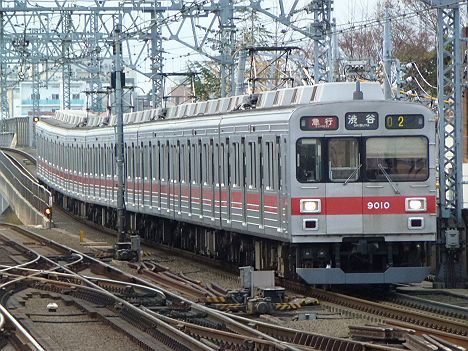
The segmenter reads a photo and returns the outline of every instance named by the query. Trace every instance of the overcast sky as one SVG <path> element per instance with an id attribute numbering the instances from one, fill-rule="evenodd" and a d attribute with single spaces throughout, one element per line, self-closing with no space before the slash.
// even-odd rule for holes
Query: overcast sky
<path id="1" fill-rule="evenodd" d="M 334 0 L 332 17 L 336 18 L 338 26 L 342 25 L 346 26 L 348 24 L 365 19 L 373 18 L 377 4 L 384 0 Z M 164 41 L 163 46 L 166 51 L 164 63 L 164 70 L 168 72 L 186 71 L 187 61 L 206 60 L 204 56 L 189 54 L 193 51 L 189 49 L 182 44 L 172 41 Z M 262 6 L 270 5 L 270 9 L 273 13 L 278 12 L 279 4 L 278 0 L 263 0 Z M 295 24 L 304 28 L 310 23 L 310 16 L 303 12 L 300 16 L 303 20 Z M 294 2 L 293 0 L 283 0 L 286 13 Z M 309 0 L 299 0 L 296 10 L 311 2 Z M 273 22 L 271 19 L 262 19 L 267 26 Z M 149 71 L 149 59 L 146 64 Z"/>
<path id="2" fill-rule="evenodd" d="M 338 24 L 342 24 L 347 23 L 354 21 L 358 21 L 364 18 L 368 18 L 373 16 L 378 0 L 334 0 L 334 15 L 336 18 Z"/>

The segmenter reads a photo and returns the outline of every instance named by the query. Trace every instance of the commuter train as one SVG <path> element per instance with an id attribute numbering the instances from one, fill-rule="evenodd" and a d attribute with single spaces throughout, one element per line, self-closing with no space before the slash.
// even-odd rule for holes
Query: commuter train
<path id="1" fill-rule="evenodd" d="M 124 114 L 126 231 L 140 234 L 143 241 L 177 247 L 241 266 L 250 265 L 258 269 L 274 269 L 279 276 L 301 278 L 310 284 L 383 284 L 422 281 L 429 272 L 428 245 L 436 239 L 436 161 L 435 115 L 424 106 L 398 101 L 385 101 L 378 83 L 362 83 L 359 91 L 354 83 L 328 83 L 180 105 L 175 107 Z M 115 229 L 117 197 L 115 116 L 86 115 L 84 111 L 59 111 L 54 118 L 42 118 L 35 126 L 38 158 L 38 177 L 54 192 L 55 201 L 70 211 L 106 227 Z"/>

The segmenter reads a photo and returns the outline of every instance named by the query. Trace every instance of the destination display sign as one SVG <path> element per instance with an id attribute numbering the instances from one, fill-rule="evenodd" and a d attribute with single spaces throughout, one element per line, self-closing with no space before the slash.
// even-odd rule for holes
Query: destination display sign
<path id="1" fill-rule="evenodd" d="M 387 129 L 422 129 L 424 126 L 424 116 L 419 114 L 396 114 L 394 115 L 387 115 L 385 119 L 385 125 Z"/>
<path id="2" fill-rule="evenodd" d="M 345 128 L 349 130 L 374 130 L 378 128 L 378 112 L 350 112 L 345 114 Z"/>
<path id="3" fill-rule="evenodd" d="M 300 118 L 300 129 L 306 131 L 329 130 L 338 130 L 338 116 L 308 116 Z"/>

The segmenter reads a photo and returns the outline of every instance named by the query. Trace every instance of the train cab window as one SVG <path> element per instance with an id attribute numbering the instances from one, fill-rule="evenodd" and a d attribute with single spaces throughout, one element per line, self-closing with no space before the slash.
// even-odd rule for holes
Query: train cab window
<path id="1" fill-rule="evenodd" d="M 321 180 L 322 170 L 322 159 L 321 142 L 319 139 L 311 138 L 302 138 L 297 141 L 296 146 L 296 177 L 299 182 L 304 183 L 316 182 Z"/>
<path id="2" fill-rule="evenodd" d="M 330 139 L 328 145 L 328 154 L 329 176 L 331 182 L 351 182 L 359 180 L 361 163 L 360 165 L 359 142 L 357 138 L 337 138 L 335 139 Z"/>
<path id="3" fill-rule="evenodd" d="M 369 138 L 366 142 L 366 176 L 369 181 L 388 181 L 388 178 L 394 181 L 403 181 L 426 180 L 429 174 L 428 159 L 428 140 L 424 137 L 381 137 L 377 138 Z"/>

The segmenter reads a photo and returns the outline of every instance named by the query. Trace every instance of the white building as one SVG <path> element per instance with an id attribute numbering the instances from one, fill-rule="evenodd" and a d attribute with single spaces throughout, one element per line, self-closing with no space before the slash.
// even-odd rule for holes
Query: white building
<path id="1" fill-rule="evenodd" d="M 60 80 L 52 80 L 44 87 L 40 87 L 39 106 L 40 114 L 52 114 L 57 110 L 63 109 L 62 84 Z M 33 105 L 32 81 L 23 81 L 13 91 L 13 102 L 12 111 L 10 111 L 10 115 L 15 117 L 32 115 Z M 70 101 L 71 109 L 75 109 L 82 110 L 86 109 L 86 94 L 83 92 L 87 89 L 87 85 L 85 81 L 72 81 L 70 89 Z"/>

